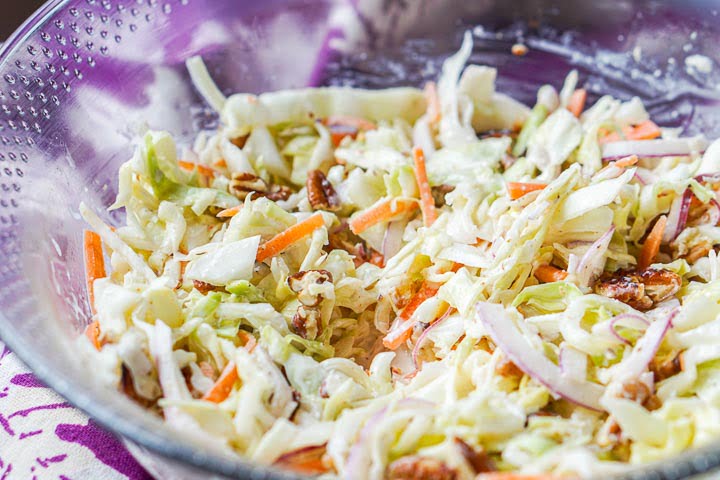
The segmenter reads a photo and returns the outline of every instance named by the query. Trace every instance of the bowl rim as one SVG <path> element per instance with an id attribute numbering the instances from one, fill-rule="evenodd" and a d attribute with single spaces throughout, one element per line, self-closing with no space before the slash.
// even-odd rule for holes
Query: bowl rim
<path id="1" fill-rule="evenodd" d="M 150 430 L 120 416 L 114 408 L 93 400 L 86 392 L 73 388 L 72 382 L 61 372 L 55 372 L 36 358 L 29 350 L 29 345 L 0 330 L 0 338 L 9 348 L 32 372 L 38 379 L 112 434 L 131 443 L 177 463 L 201 469 L 206 472 L 233 478 L 244 478 L 279 480 L 305 478 L 267 466 L 252 463 L 239 456 L 234 460 L 194 449 L 191 443 L 180 441 L 178 437 Z M 639 480 L 679 480 L 695 474 L 712 473 L 713 469 L 720 467 L 720 438 L 717 443 L 685 451 L 666 459 L 637 466 L 612 478 Z M 38 26 L 43 25 L 73 0 L 49 0 L 22 23 L 0 46 L 0 71 L 4 68 L 10 58 Z M 1 310 L 0 316 L 7 325 L 11 323 Z"/>

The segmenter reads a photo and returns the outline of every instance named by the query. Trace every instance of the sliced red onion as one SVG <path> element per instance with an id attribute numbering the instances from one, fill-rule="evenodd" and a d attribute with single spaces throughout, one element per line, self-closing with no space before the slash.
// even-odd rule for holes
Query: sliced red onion
<path id="1" fill-rule="evenodd" d="M 525 373 L 535 380 L 542 384 L 555 394 L 562 397 L 571 402 L 592 410 L 602 411 L 599 400 L 605 390 L 602 386 L 585 380 L 580 381 L 563 376 L 559 367 L 547 358 L 542 352 L 538 351 L 531 341 L 522 333 L 518 330 L 501 305 L 479 302 L 475 307 L 480 321 L 495 343 L 512 362 Z"/>
<path id="2" fill-rule="evenodd" d="M 566 378 L 576 381 L 585 381 L 587 374 L 587 355 L 584 353 L 566 344 L 560 346 L 559 359 L 559 367 L 562 375 Z"/>
<path id="3" fill-rule="evenodd" d="M 671 206 L 668 216 L 667 226 L 663 235 L 663 242 L 668 243 L 674 240 L 682 231 L 686 226 L 690 204 L 693 196 L 692 192 L 688 187 L 683 194 L 684 195 L 675 198 Z"/>
<path id="4" fill-rule="evenodd" d="M 630 342 L 621 336 L 615 329 L 616 326 L 621 326 L 641 330 L 645 330 L 650 323 L 644 318 L 639 315 L 628 313 L 622 314 L 616 316 L 608 322 L 608 326 L 610 334 L 621 342 L 630 345 Z"/>
<path id="5" fill-rule="evenodd" d="M 402 247 L 402 238 L 407 222 L 402 220 L 398 220 L 389 223 L 384 236 L 382 247 L 382 253 L 386 262 L 396 254 Z"/>
<path id="6" fill-rule="evenodd" d="M 608 248 L 616 227 L 612 225 L 609 230 L 605 233 L 592 244 L 584 254 L 576 268 L 575 272 L 578 282 L 583 286 L 588 286 L 595 276 L 602 272 L 604 256 Z"/>
<path id="7" fill-rule="evenodd" d="M 716 182 L 720 182 L 720 172 L 716 172 L 712 173 L 707 173 L 699 175 L 694 178 L 698 183 L 710 182 L 714 183 Z"/>
<path id="8" fill-rule="evenodd" d="M 679 138 L 675 139 L 642 140 L 610 142 L 604 145 L 602 151 L 602 157 L 604 161 L 616 160 L 622 158 L 632 155 L 645 158 L 652 157 L 687 156 L 696 153 L 703 153 L 707 146 L 707 142 L 699 139 Z"/>
<path id="9" fill-rule="evenodd" d="M 365 445 L 376 426 L 384 417 L 388 411 L 388 407 L 384 407 L 373 415 L 366 423 L 361 430 L 357 440 L 350 449 L 344 471 L 345 471 L 344 480 L 364 480 L 364 472 L 369 470 L 371 459 L 368 451 Z"/>
<path id="10" fill-rule="evenodd" d="M 617 373 L 614 377 L 619 377 L 623 380 L 638 378 L 646 369 L 654 357 L 668 330 L 672 326 L 672 321 L 679 311 L 675 308 L 669 315 L 650 324 L 645 333 L 637 342 L 630 355 L 623 360 L 614 368 Z"/>
<path id="11" fill-rule="evenodd" d="M 456 311 L 457 310 L 453 307 L 448 308 L 444 314 L 440 316 L 437 320 L 428 326 L 421 334 L 415 344 L 412 353 L 412 357 L 414 365 L 416 370 L 420 370 L 420 365 L 418 357 L 420 350 L 423 345 L 426 338 L 429 332 L 435 328 Z"/>

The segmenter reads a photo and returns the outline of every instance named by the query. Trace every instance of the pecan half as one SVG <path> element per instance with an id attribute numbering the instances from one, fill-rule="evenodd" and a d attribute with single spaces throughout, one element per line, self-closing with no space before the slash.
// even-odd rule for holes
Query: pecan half
<path id="1" fill-rule="evenodd" d="M 484 450 L 479 452 L 459 437 L 454 437 L 454 442 L 460 451 L 466 461 L 474 471 L 476 474 L 496 471 L 497 469 L 493 461 L 492 461 Z"/>
<path id="2" fill-rule="evenodd" d="M 340 200 L 333 186 L 327 179 L 323 172 L 319 170 L 312 170 L 308 172 L 306 184 L 308 201 L 314 210 L 328 210 L 333 211 L 339 209 L 340 205 Z"/>
<path id="3" fill-rule="evenodd" d="M 440 208 L 446 204 L 445 196 L 450 192 L 454 191 L 455 187 L 451 185 L 442 184 L 435 186 L 431 187 L 431 193 L 436 207 Z"/>
<path id="4" fill-rule="evenodd" d="M 249 172 L 239 172 L 233 174 L 230 183 L 230 192 L 241 200 L 245 200 L 248 195 L 252 194 L 256 197 L 264 196 L 273 201 L 286 200 L 291 196 L 292 190 L 288 187 L 280 185 L 269 185 L 261 178 Z"/>
<path id="5" fill-rule="evenodd" d="M 640 310 L 648 310 L 655 304 L 667 299 L 674 295 L 680 288 L 682 281 L 680 276 L 668 270 L 649 268 L 641 271 L 633 270 L 622 270 L 609 274 L 605 273 L 593 287 L 596 293 L 618 300 Z"/>
<path id="6" fill-rule="evenodd" d="M 316 307 L 309 307 L 302 305 L 300 305 L 293 317 L 292 322 L 293 328 L 297 334 L 306 339 L 313 340 L 321 333 L 321 315 L 320 310 Z"/>
<path id="7" fill-rule="evenodd" d="M 408 456 L 399 459 L 391 463 L 387 468 L 386 477 L 387 480 L 456 480 L 458 476 L 457 472 L 449 467 L 443 462 L 434 458 L 419 456 Z"/>
<path id="8" fill-rule="evenodd" d="M 309 270 L 307 271 L 302 271 L 288 277 L 287 282 L 288 286 L 293 292 L 298 294 L 298 299 L 304 306 L 311 307 L 315 307 L 319 306 L 323 299 L 322 295 L 314 292 L 313 285 L 319 285 L 333 282 L 333 278 L 331 273 L 325 270 Z"/>

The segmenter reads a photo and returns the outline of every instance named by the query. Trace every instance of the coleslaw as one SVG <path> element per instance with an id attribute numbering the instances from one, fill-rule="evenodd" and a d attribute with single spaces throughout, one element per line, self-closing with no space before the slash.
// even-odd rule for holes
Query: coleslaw
<path id="1" fill-rule="evenodd" d="M 467 64 L 473 39 L 467 34 L 459 51 L 446 60 L 436 85 L 375 91 L 332 87 L 224 97 L 198 57 L 187 64 L 199 92 L 221 114 L 222 126 L 181 151 L 168 133 L 151 131 L 140 140 L 133 158 L 120 167 L 117 199 L 111 209 L 125 209 L 126 225 L 113 229 L 85 204 L 79 209 L 91 228 L 84 237 L 93 321 L 81 343 L 94 362 L 97 378 L 162 416 L 167 424 L 203 447 L 303 474 L 346 479 L 508 479 L 604 476 L 705 444 L 720 435 L 720 202 L 720 144 L 655 125 L 637 97 L 625 102 L 605 95 L 586 109 L 586 95 L 573 71 L 560 90 L 543 85 L 532 109 L 495 90 L 496 69 Z"/>

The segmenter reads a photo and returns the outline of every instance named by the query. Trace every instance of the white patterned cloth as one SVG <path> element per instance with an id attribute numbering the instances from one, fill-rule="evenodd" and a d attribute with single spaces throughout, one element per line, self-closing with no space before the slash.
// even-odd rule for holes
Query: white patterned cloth
<path id="1" fill-rule="evenodd" d="M 43 480 L 47 479 L 62 480 L 153 480 L 150 476 L 136 461 L 118 440 L 37 380 L 34 376 L 4 344 L 0 341 L 0 480 Z"/>

